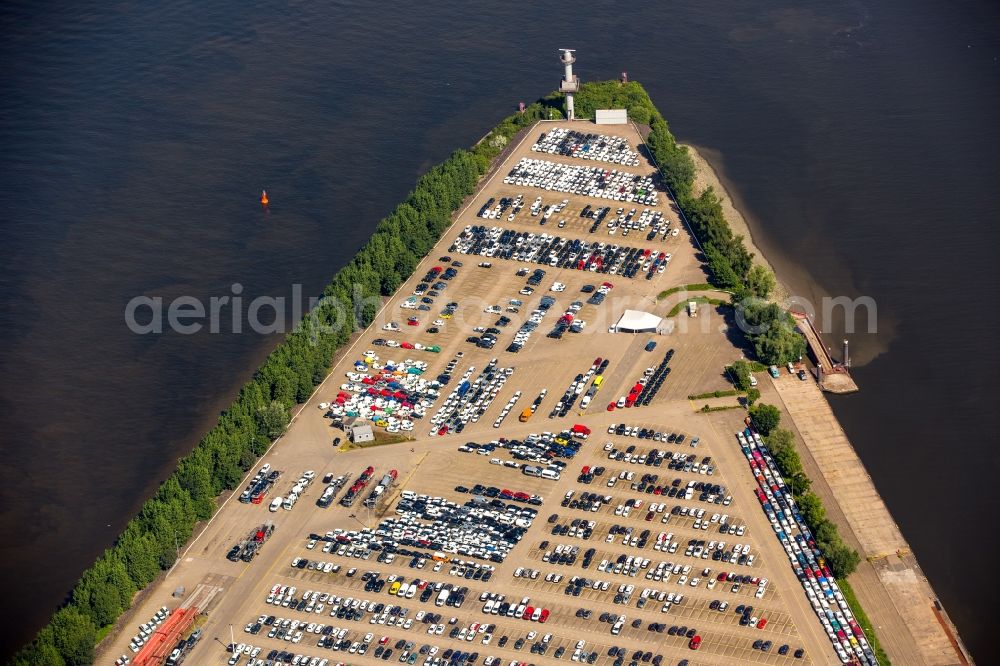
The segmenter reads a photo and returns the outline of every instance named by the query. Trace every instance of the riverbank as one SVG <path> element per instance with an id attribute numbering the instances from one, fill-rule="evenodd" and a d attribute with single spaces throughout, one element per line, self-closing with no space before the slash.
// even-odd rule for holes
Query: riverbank
<path id="1" fill-rule="evenodd" d="M 928 664 L 941 665 L 973 663 L 955 627 L 919 566 L 917 560 L 819 387 L 812 381 L 802 382 L 783 374 L 764 390 L 764 401 L 777 403 L 789 417 L 808 476 L 813 480 L 813 490 L 822 499 L 829 518 L 836 523 L 843 538 L 862 555 L 862 563 L 848 579 L 891 661 L 897 664 Z M 774 267 L 755 244 L 750 226 L 712 165 L 697 148 L 688 145 L 695 167 L 695 191 L 700 192 L 711 185 L 719 197 L 728 222 L 734 233 L 744 236 L 746 246 L 755 256 L 755 260 L 774 271 Z M 780 302 L 791 295 L 785 280 L 775 271 L 777 286 L 775 296 Z"/>
<path id="2" fill-rule="evenodd" d="M 773 299 L 778 302 L 783 302 L 791 293 L 787 283 L 782 278 L 754 240 L 752 230 L 744 215 L 734 202 L 732 196 L 717 171 L 705 156 L 711 152 L 706 149 L 697 147 L 691 144 L 685 144 L 695 166 L 694 191 L 696 195 L 711 186 L 719 197 L 724 215 L 734 234 L 743 236 L 745 246 L 754 256 L 756 262 L 766 267 L 775 275 L 776 286 L 772 294 Z"/>

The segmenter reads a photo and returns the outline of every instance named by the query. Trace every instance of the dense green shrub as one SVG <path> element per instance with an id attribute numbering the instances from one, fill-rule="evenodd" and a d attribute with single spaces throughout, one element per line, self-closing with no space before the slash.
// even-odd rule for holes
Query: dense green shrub
<path id="1" fill-rule="evenodd" d="M 748 391 L 751 387 L 751 367 L 748 361 L 742 360 L 738 360 L 733 362 L 729 368 L 729 372 L 735 386 L 742 391 Z"/>

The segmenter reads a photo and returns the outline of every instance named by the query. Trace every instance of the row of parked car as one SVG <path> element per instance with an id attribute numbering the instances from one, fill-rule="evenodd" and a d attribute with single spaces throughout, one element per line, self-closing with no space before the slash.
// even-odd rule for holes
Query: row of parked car
<path id="1" fill-rule="evenodd" d="M 572 459 L 583 445 L 580 439 L 574 436 L 569 430 L 556 433 L 548 432 L 528 434 L 523 440 L 503 438 L 484 443 L 468 442 L 460 448 L 486 456 L 500 450 L 507 450 L 515 460 L 536 463 L 554 468 L 561 473 L 567 464 L 559 458 Z M 490 459 L 491 463 L 508 467 L 519 468 L 523 466 L 519 463 Z"/>
<path id="2" fill-rule="evenodd" d="M 594 133 L 585 133 L 564 128 L 556 128 L 540 135 L 530 149 L 534 152 L 545 153 L 596 161 L 613 163 L 628 166 L 639 166 L 639 154 L 633 150 L 627 139 L 621 137 Z"/>
<path id="3" fill-rule="evenodd" d="M 523 393 L 519 390 L 517 390 L 508 401 L 501 409 L 501 410 L 493 424 L 493 428 L 499 429 L 509 414 L 514 408 Z"/>
<path id="4" fill-rule="evenodd" d="M 409 609 L 401 606 L 352 597 L 345 597 L 318 591 L 306 590 L 299 598 L 296 587 L 277 584 L 271 590 L 268 599 L 274 598 L 282 601 L 274 605 L 310 615 L 321 615 L 328 612 L 329 617 L 347 621 L 361 621 L 367 616 L 370 624 L 397 626 L 402 629 L 408 629 L 413 626 L 414 618 L 410 616 Z M 299 644 L 306 631 L 328 635 L 327 626 L 311 620 L 297 621 L 285 620 L 271 624 L 271 616 L 257 626 L 250 624 L 250 633 L 255 633 L 269 627 L 266 636 Z"/>
<path id="5" fill-rule="evenodd" d="M 549 296 L 543 296 L 535 310 L 533 310 L 515 333 L 513 338 L 506 350 L 512 353 L 517 353 L 526 345 L 532 334 L 536 330 L 551 308 L 555 303 L 555 299 Z"/>
<path id="6" fill-rule="evenodd" d="M 634 278 L 643 268 L 644 264 L 654 258 L 665 261 L 666 255 L 648 248 L 639 248 L 601 242 L 567 238 L 556 235 L 477 225 L 469 225 L 455 239 L 450 251 L 468 255 L 477 255 L 545 265 L 550 267 L 586 271 Z M 531 295 L 527 289 L 520 292 L 525 295 Z"/>
<path id="7" fill-rule="evenodd" d="M 609 441 L 603 447 L 608 454 L 608 459 L 636 465 L 641 465 L 659 468 L 666 464 L 667 468 L 697 474 L 712 476 L 715 472 L 716 468 L 711 456 L 703 456 L 699 462 L 696 454 L 677 451 L 661 450 L 657 448 L 647 449 L 642 449 L 634 445 L 629 445 L 623 448 L 618 448 L 613 442 Z M 608 487 L 614 487 L 613 483 Z"/>
<path id="8" fill-rule="evenodd" d="M 607 484 L 608 488 L 615 488 L 622 479 L 630 483 L 630 489 L 640 493 L 685 500 L 697 499 L 699 501 L 729 506 L 733 498 L 728 494 L 724 485 L 707 481 L 690 480 L 686 481 L 676 477 L 672 480 L 665 479 L 661 480 L 657 473 L 644 473 L 636 479 L 635 472 L 622 470 L 616 475 L 612 474 Z M 679 464 L 684 460 L 684 466 L 688 467 L 688 460 L 695 454 L 673 453 L 654 449 L 648 456 L 646 462 L 662 459 L 668 461 L 668 469 L 682 469 Z M 705 456 L 699 466 L 696 459 L 688 471 L 698 473 L 701 469 L 712 470 L 711 457 Z M 589 482 L 591 475 L 582 475 L 584 482 Z M 634 462 L 641 464 L 641 455 Z"/>
<path id="9" fill-rule="evenodd" d="M 618 207 L 615 216 L 609 219 L 606 225 L 610 234 L 614 234 L 618 229 L 622 229 L 622 235 L 626 236 L 629 231 L 640 231 L 651 230 L 646 240 L 652 240 L 658 235 L 663 234 L 664 241 L 669 233 L 669 221 L 665 219 L 662 212 L 646 208 L 640 212 L 635 208 L 631 208 L 627 213 L 623 207 Z M 598 217 L 603 208 L 592 211 L 588 205 L 581 212 L 581 217 Z M 610 208 L 605 209 L 610 213 Z M 601 217 L 607 217 L 607 213 Z"/>
<path id="10" fill-rule="evenodd" d="M 244 656 L 248 657 L 247 666 L 271 666 L 279 664 L 287 664 L 291 666 L 329 666 L 329 659 L 316 656 L 311 656 L 286 650 L 271 649 L 265 656 L 261 656 L 265 647 L 241 643 L 234 646 L 230 645 L 228 649 L 232 654 L 227 662 L 228 666 L 235 666 L 239 664 Z"/>
<path id="11" fill-rule="evenodd" d="M 872 666 L 878 664 L 874 653 L 828 566 L 824 563 L 816 542 L 778 468 L 759 433 L 749 428 L 735 434 L 758 485 L 755 492 L 799 579 L 841 662 L 846 664 L 853 661 Z"/>
<path id="12" fill-rule="evenodd" d="M 663 360 L 656 366 L 647 367 L 626 396 L 622 396 L 616 401 L 608 402 L 607 411 L 612 411 L 616 409 L 629 408 L 636 406 L 648 406 L 658 393 L 663 383 L 671 371 L 669 364 L 674 354 L 674 350 L 670 349 L 666 353 Z"/>
<path id="13" fill-rule="evenodd" d="M 517 213 L 524 208 L 524 196 L 520 194 L 515 197 L 501 197 L 498 202 L 494 197 L 489 198 L 481 208 L 477 214 L 478 217 L 486 219 L 497 219 L 503 216 L 507 210 L 512 210 L 507 216 L 507 221 L 513 221 Z"/>
<path id="14" fill-rule="evenodd" d="M 516 491 L 505 488 L 501 489 L 495 486 L 484 486 L 481 484 L 476 484 L 471 488 L 460 486 L 455 487 L 455 491 L 461 493 L 467 493 L 476 496 L 482 496 L 492 499 L 497 498 L 502 501 L 512 501 L 521 502 L 535 506 L 541 506 L 544 500 L 541 496 L 523 491 Z"/>
<path id="15" fill-rule="evenodd" d="M 468 368 L 457 385 L 446 398 L 437 412 L 430 420 L 432 426 L 431 435 L 444 435 L 453 431 L 459 434 L 469 422 L 475 423 L 484 414 L 514 371 L 514 367 L 498 367 L 498 360 L 494 357 L 482 370 L 476 378 L 472 379 L 475 369 L 474 365 Z"/>
<path id="16" fill-rule="evenodd" d="M 523 597 L 519 602 L 506 600 L 506 595 L 499 593 L 493 593 L 483 592 L 479 600 L 483 602 L 482 613 L 509 617 L 543 623 L 547 621 L 550 615 L 549 609 L 533 605 L 529 597 Z"/>
<path id="17" fill-rule="evenodd" d="M 686 434 L 682 433 L 676 433 L 665 430 L 658 430 L 652 427 L 648 427 L 623 423 L 619 424 L 610 424 L 607 433 L 619 436 L 651 440 L 664 443 L 672 443 L 683 444 L 688 438 Z M 690 446 L 696 446 L 700 439 L 696 436 L 689 440 Z"/>
<path id="18" fill-rule="evenodd" d="M 511 168 L 503 180 L 506 185 L 536 187 L 546 190 L 620 201 L 626 201 L 655 206 L 658 201 L 658 193 L 650 176 L 643 176 L 621 170 L 565 164 L 543 159 L 523 158 Z"/>
<path id="19" fill-rule="evenodd" d="M 598 356 L 586 371 L 574 376 L 561 398 L 553 407 L 549 414 L 549 418 L 564 418 L 574 406 L 577 400 L 581 398 L 581 408 L 585 409 L 603 384 L 605 374 L 609 365 L 609 360 Z"/>

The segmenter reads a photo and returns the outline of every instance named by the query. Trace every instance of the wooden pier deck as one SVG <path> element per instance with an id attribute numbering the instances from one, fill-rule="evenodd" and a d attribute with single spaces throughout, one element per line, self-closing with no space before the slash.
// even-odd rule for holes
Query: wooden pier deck
<path id="1" fill-rule="evenodd" d="M 820 388 L 824 391 L 840 394 L 858 392 L 859 388 L 844 365 L 836 363 L 831 355 L 813 321 L 808 315 L 792 311 L 791 313 L 796 322 L 798 328 L 803 334 L 816 362 L 822 369 L 818 381 Z"/>

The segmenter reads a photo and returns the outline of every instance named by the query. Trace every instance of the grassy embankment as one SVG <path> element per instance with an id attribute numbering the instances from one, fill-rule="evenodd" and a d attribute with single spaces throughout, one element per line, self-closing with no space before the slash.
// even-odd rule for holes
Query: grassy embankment
<path id="1" fill-rule="evenodd" d="M 857 621 L 870 641 L 872 649 L 879 663 L 887 666 L 891 663 L 888 656 L 885 652 L 880 643 L 871 621 L 867 616 L 848 581 L 845 579 L 838 580 L 838 584 Z"/>

